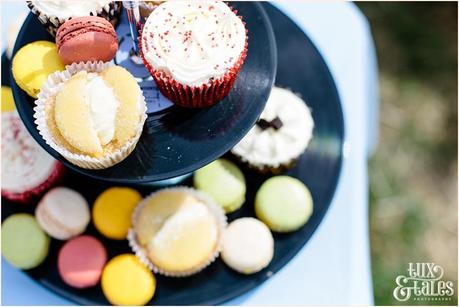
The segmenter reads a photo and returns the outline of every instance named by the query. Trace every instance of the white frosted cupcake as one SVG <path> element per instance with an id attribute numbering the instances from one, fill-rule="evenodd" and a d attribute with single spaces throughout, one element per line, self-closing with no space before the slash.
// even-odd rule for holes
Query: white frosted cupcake
<path id="1" fill-rule="evenodd" d="M 64 168 L 61 163 L 56 160 L 43 150 L 37 142 L 32 137 L 27 130 L 17 112 L 14 110 L 10 112 L 2 112 L 1 117 L 1 183 L 1 196 L 12 201 L 23 203 L 32 203 L 37 200 L 47 191 L 54 186 L 63 178 Z M 2 105 L 6 102 L 2 100 Z"/>
<path id="2" fill-rule="evenodd" d="M 89 16 L 98 16 L 106 19 L 111 22 L 114 27 L 118 21 L 122 6 L 121 1 L 97 0 L 72 1 L 66 0 L 33 0 L 31 1 L 26 1 L 31 11 L 35 14 L 46 29 L 52 36 L 55 36 L 58 28 L 66 21 L 74 17 Z"/>
<path id="3" fill-rule="evenodd" d="M 146 106 L 144 97 L 141 90 L 133 76 L 123 68 L 109 63 L 95 62 L 89 62 L 69 65 L 65 71 L 51 74 L 39 94 L 35 109 L 35 116 L 39 132 L 47 143 L 65 158 L 74 164 L 83 168 L 94 169 L 100 169 L 107 168 L 125 159 L 134 149 L 140 137 L 146 117 Z"/>
<path id="4" fill-rule="evenodd" d="M 153 193 L 142 201 L 134 211 L 132 223 L 133 227 L 129 232 L 128 237 L 129 243 L 137 257 L 153 271 L 168 276 L 178 277 L 187 276 L 199 272 L 213 262 L 219 254 L 221 237 L 226 226 L 226 217 L 223 210 L 206 195 L 191 188 L 181 187 L 167 188 Z"/>
<path id="5" fill-rule="evenodd" d="M 312 137 L 314 123 L 309 109 L 303 100 L 289 90 L 277 87 L 273 87 L 265 108 L 256 124 L 248 133 L 231 151 L 231 152 L 243 162 L 247 163 L 250 167 L 262 173 L 268 173 L 277 174 L 286 169 L 294 165 L 299 156 L 305 151 Z"/>
<path id="6" fill-rule="evenodd" d="M 139 44 L 143 61 L 155 80 L 161 92 L 174 103 L 185 107 L 196 108 L 210 106 L 223 99 L 230 91 L 243 64 L 247 53 L 248 37 L 244 22 L 228 5 L 221 1 L 166 1 L 158 6 L 149 16 L 143 28 Z"/>

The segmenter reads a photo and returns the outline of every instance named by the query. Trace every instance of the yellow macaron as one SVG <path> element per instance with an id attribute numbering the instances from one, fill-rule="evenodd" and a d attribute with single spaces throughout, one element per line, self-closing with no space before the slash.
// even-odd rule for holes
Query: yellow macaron
<path id="1" fill-rule="evenodd" d="M 13 96 L 11 88 L 7 86 L 1 86 L 1 112 L 10 112 L 15 110 L 15 105 Z"/>
<path id="2" fill-rule="evenodd" d="M 12 64 L 13 77 L 20 88 L 33 98 L 37 98 L 41 88 L 51 73 L 64 70 L 65 66 L 59 57 L 56 45 L 54 43 L 46 41 L 35 41 L 24 46 L 16 53 L 13 59 Z"/>
<path id="3" fill-rule="evenodd" d="M 123 254 L 115 257 L 108 262 L 105 267 L 102 274 L 101 281 L 102 289 L 105 296 L 112 305 L 144 305 L 150 301 L 155 293 L 156 285 L 156 281 L 152 272 L 135 256 L 131 254 Z"/>
<path id="4" fill-rule="evenodd" d="M 93 220 L 95 226 L 99 232 L 108 238 L 116 240 L 121 240 L 126 239 L 128 231 L 131 226 L 131 219 L 132 211 L 141 200 L 142 198 L 141 194 L 132 188 L 120 187 L 113 187 L 106 190 L 101 194 L 99 195 L 94 204 L 92 212 Z"/>

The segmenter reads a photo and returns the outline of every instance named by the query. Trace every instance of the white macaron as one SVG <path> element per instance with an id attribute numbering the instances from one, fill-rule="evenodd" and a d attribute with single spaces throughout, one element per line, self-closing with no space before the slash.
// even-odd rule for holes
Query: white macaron
<path id="1" fill-rule="evenodd" d="M 229 224 L 222 237 L 222 246 L 221 255 L 223 260 L 228 266 L 237 271 L 244 274 L 252 274 L 257 272 L 268 266 L 273 257 L 274 251 L 274 239 L 268 227 L 262 222 L 254 218 L 247 217 L 234 220 Z"/>
<path id="2" fill-rule="evenodd" d="M 67 240 L 84 232 L 90 221 L 90 212 L 88 204 L 84 197 L 79 193 L 71 189 L 63 187 L 57 187 L 46 193 L 39 203 L 35 211 L 36 218 L 39 224 L 47 234 L 56 239 L 63 240 Z"/>

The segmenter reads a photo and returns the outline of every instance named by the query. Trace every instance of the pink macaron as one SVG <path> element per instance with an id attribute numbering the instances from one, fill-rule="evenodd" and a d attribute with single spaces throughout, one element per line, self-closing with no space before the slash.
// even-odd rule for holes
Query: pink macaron
<path id="1" fill-rule="evenodd" d="M 115 30 L 110 22 L 101 17 L 93 16 L 85 16 L 73 18 L 65 22 L 58 30 L 56 36 L 56 43 L 61 60 L 66 64 L 93 61 L 100 61 L 107 62 L 113 59 L 118 49 L 118 42 Z"/>
<path id="2" fill-rule="evenodd" d="M 87 235 L 81 235 L 66 242 L 61 249 L 58 256 L 58 270 L 61 277 L 66 284 L 76 288 L 86 288 L 94 286 L 99 282 L 103 268 L 107 260 L 107 253 L 105 248 L 100 241 L 94 237 Z"/>

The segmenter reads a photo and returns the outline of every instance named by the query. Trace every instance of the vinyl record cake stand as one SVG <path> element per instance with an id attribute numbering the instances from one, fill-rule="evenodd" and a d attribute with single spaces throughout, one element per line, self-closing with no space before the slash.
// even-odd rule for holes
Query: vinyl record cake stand
<path id="1" fill-rule="evenodd" d="M 156 274 L 157 284 L 156 293 L 150 304 L 157 305 L 203 305 L 220 304 L 259 285 L 287 264 L 311 237 L 325 215 L 334 194 L 341 167 L 344 130 L 341 106 L 334 82 L 322 57 L 310 40 L 295 23 L 269 3 L 245 2 L 231 2 L 233 6 L 244 19 L 249 32 L 249 51 L 243 67 L 230 94 L 223 100 L 210 108 L 195 110 L 185 109 L 174 106 L 160 94 L 146 70 L 132 59 L 132 39 L 127 15 L 124 11 L 117 29 L 120 47 L 115 60 L 116 64 L 126 67 L 137 78 L 147 100 L 148 116 L 141 138 L 133 153 L 119 164 L 104 170 L 88 170 L 77 167 L 69 163 L 43 141 L 33 121 L 34 100 L 19 88 L 8 71 L 9 61 L 2 55 L 2 84 L 11 85 L 17 109 L 25 125 L 33 137 L 46 151 L 65 165 L 68 170 L 64 185 L 81 192 L 91 205 L 100 193 L 107 188 L 116 185 L 135 186 L 144 196 L 155 190 L 157 186 L 178 184 L 192 186 L 191 173 L 197 169 L 224 155 L 228 159 L 233 159 L 227 152 L 245 135 L 256 122 L 264 107 L 275 79 L 277 85 L 288 88 L 301 95 L 311 109 L 314 122 L 313 140 L 300 158 L 296 166 L 285 173 L 304 182 L 310 190 L 314 201 L 314 211 L 307 224 L 297 231 L 289 234 L 274 234 L 275 244 L 274 258 L 268 267 L 253 275 L 241 275 L 231 270 L 219 259 L 201 272 L 186 278 L 169 278 Z M 49 254 L 44 263 L 26 273 L 52 291 L 79 304 L 100 305 L 109 304 L 102 292 L 100 285 L 82 290 L 70 287 L 60 279 L 57 269 L 57 253 L 64 242 L 52 239 Z M 243 168 L 247 183 L 246 203 L 237 211 L 228 215 L 228 221 L 245 216 L 254 216 L 253 204 L 256 191 L 269 176 L 262 176 Z M 35 15 L 29 14 L 18 36 L 13 54 L 27 43 L 38 40 L 54 41 L 41 26 Z M 104 238 L 91 223 L 85 233 L 98 237 L 107 249 L 109 259 L 119 254 L 132 252 L 126 241 L 115 241 Z M 33 213 L 35 206 L 21 206 L 2 199 L 2 220 L 14 213 L 25 212 Z"/>

